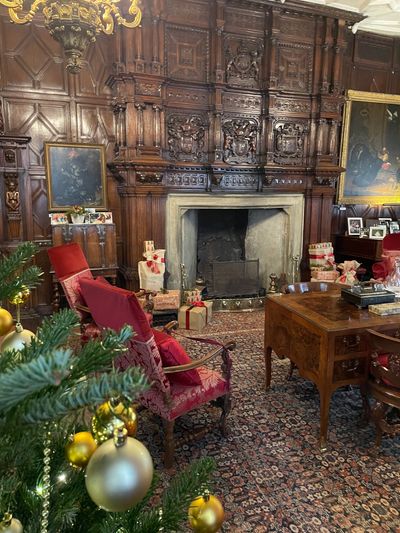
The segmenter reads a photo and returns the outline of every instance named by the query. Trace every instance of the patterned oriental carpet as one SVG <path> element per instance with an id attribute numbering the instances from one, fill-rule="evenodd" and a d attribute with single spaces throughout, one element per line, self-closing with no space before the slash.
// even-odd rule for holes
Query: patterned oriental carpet
<path id="1" fill-rule="evenodd" d="M 264 385 L 263 332 L 264 317 L 261 311 L 245 313 L 214 313 L 212 324 L 201 332 L 201 336 L 213 336 L 221 340 L 236 339 L 237 347 L 233 355 L 233 408 L 229 418 L 230 436 L 224 440 L 216 426 L 220 411 L 208 406 L 183 418 L 175 425 L 177 434 L 206 423 L 211 428 L 205 437 L 176 449 L 176 471 L 180 470 L 194 459 L 203 456 L 213 457 L 217 464 L 212 492 L 220 498 L 224 505 L 226 517 L 222 531 L 231 533 L 254 532 L 310 532 L 327 533 L 348 531 L 354 533 L 400 532 L 400 438 L 384 438 L 378 454 L 373 453 L 375 435 L 373 425 L 361 426 L 362 404 L 358 389 L 336 391 L 331 402 L 328 449 L 324 454 L 318 450 L 319 412 L 319 394 L 315 387 L 295 373 L 292 381 L 287 381 L 288 360 L 273 359 L 271 390 L 266 394 Z M 154 459 L 157 471 L 162 472 L 162 434 L 159 420 L 148 413 L 141 413 L 139 439 L 146 443 Z M 186 346 L 192 355 L 201 352 L 190 345 Z M 161 475 L 162 481 L 168 482 L 169 474 L 164 471 Z"/>

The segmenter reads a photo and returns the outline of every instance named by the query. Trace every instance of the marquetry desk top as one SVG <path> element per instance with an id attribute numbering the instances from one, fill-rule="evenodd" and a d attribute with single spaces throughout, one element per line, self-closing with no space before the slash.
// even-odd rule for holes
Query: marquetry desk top
<path id="1" fill-rule="evenodd" d="M 312 381 L 318 388 L 320 395 L 320 447 L 325 450 L 327 438 L 330 402 L 331 396 L 337 388 L 347 385 L 357 385 L 365 392 L 369 370 L 370 344 L 367 329 L 373 329 L 393 335 L 400 329 L 400 314 L 382 317 L 371 313 L 341 299 L 339 289 L 325 292 L 313 292 L 298 294 L 268 295 L 265 304 L 265 360 L 266 388 L 269 388 L 271 380 L 271 356 L 273 351 L 280 357 L 288 357 L 297 368 L 300 375 Z"/>
<path id="2" fill-rule="evenodd" d="M 314 324 L 319 328 L 332 332 L 337 331 L 345 332 L 353 329 L 382 327 L 391 324 L 398 324 L 400 327 L 400 315 L 381 316 L 368 312 L 368 309 L 360 309 L 340 297 L 340 289 L 336 290 L 323 292 L 311 292 L 299 294 L 286 294 L 268 295 L 267 298 L 272 300 L 282 307 L 304 319 Z"/>

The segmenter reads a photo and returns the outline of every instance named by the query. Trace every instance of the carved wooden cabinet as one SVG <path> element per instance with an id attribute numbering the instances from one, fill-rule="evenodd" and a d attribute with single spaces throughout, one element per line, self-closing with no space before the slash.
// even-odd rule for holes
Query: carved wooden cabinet
<path id="1" fill-rule="evenodd" d="M 117 273 L 116 229 L 114 224 L 65 224 L 52 226 L 52 236 L 53 246 L 76 242 L 81 246 L 92 272 L 95 277 L 101 275 L 110 279 L 113 284 L 115 284 Z M 54 310 L 59 307 L 60 299 L 58 284 L 53 275 L 54 286 L 53 303 Z"/>

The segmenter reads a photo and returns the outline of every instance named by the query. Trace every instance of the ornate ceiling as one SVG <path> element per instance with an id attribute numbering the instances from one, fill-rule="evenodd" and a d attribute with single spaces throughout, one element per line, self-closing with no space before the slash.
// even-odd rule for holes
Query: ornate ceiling
<path id="1" fill-rule="evenodd" d="M 365 16 L 363 20 L 354 24 L 352 30 L 354 33 L 359 30 L 362 30 L 384 35 L 396 36 L 400 36 L 400 0 L 301 0 L 303 1 L 349 11 Z"/>

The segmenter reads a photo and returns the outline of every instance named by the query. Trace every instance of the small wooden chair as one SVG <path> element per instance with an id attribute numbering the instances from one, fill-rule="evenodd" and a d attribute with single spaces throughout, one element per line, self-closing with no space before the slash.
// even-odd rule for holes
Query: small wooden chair
<path id="1" fill-rule="evenodd" d="M 368 410 L 368 414 L 375 424 L 376 430 L 376 437 L 375 446 L 380 446 L 383 434 L 395 435 L 400 432 L 400 421 L 397 423 L 389 423 L 387 417 L 390 407 L 400 409 L 400 339 L 389 336 L 374 330 L 368 330 L 372 351 L 370 369 L 370 375 L 367 386 L 367 392 L 376 401 L 371 408 L 367 400 L 364 404 Z"/>

